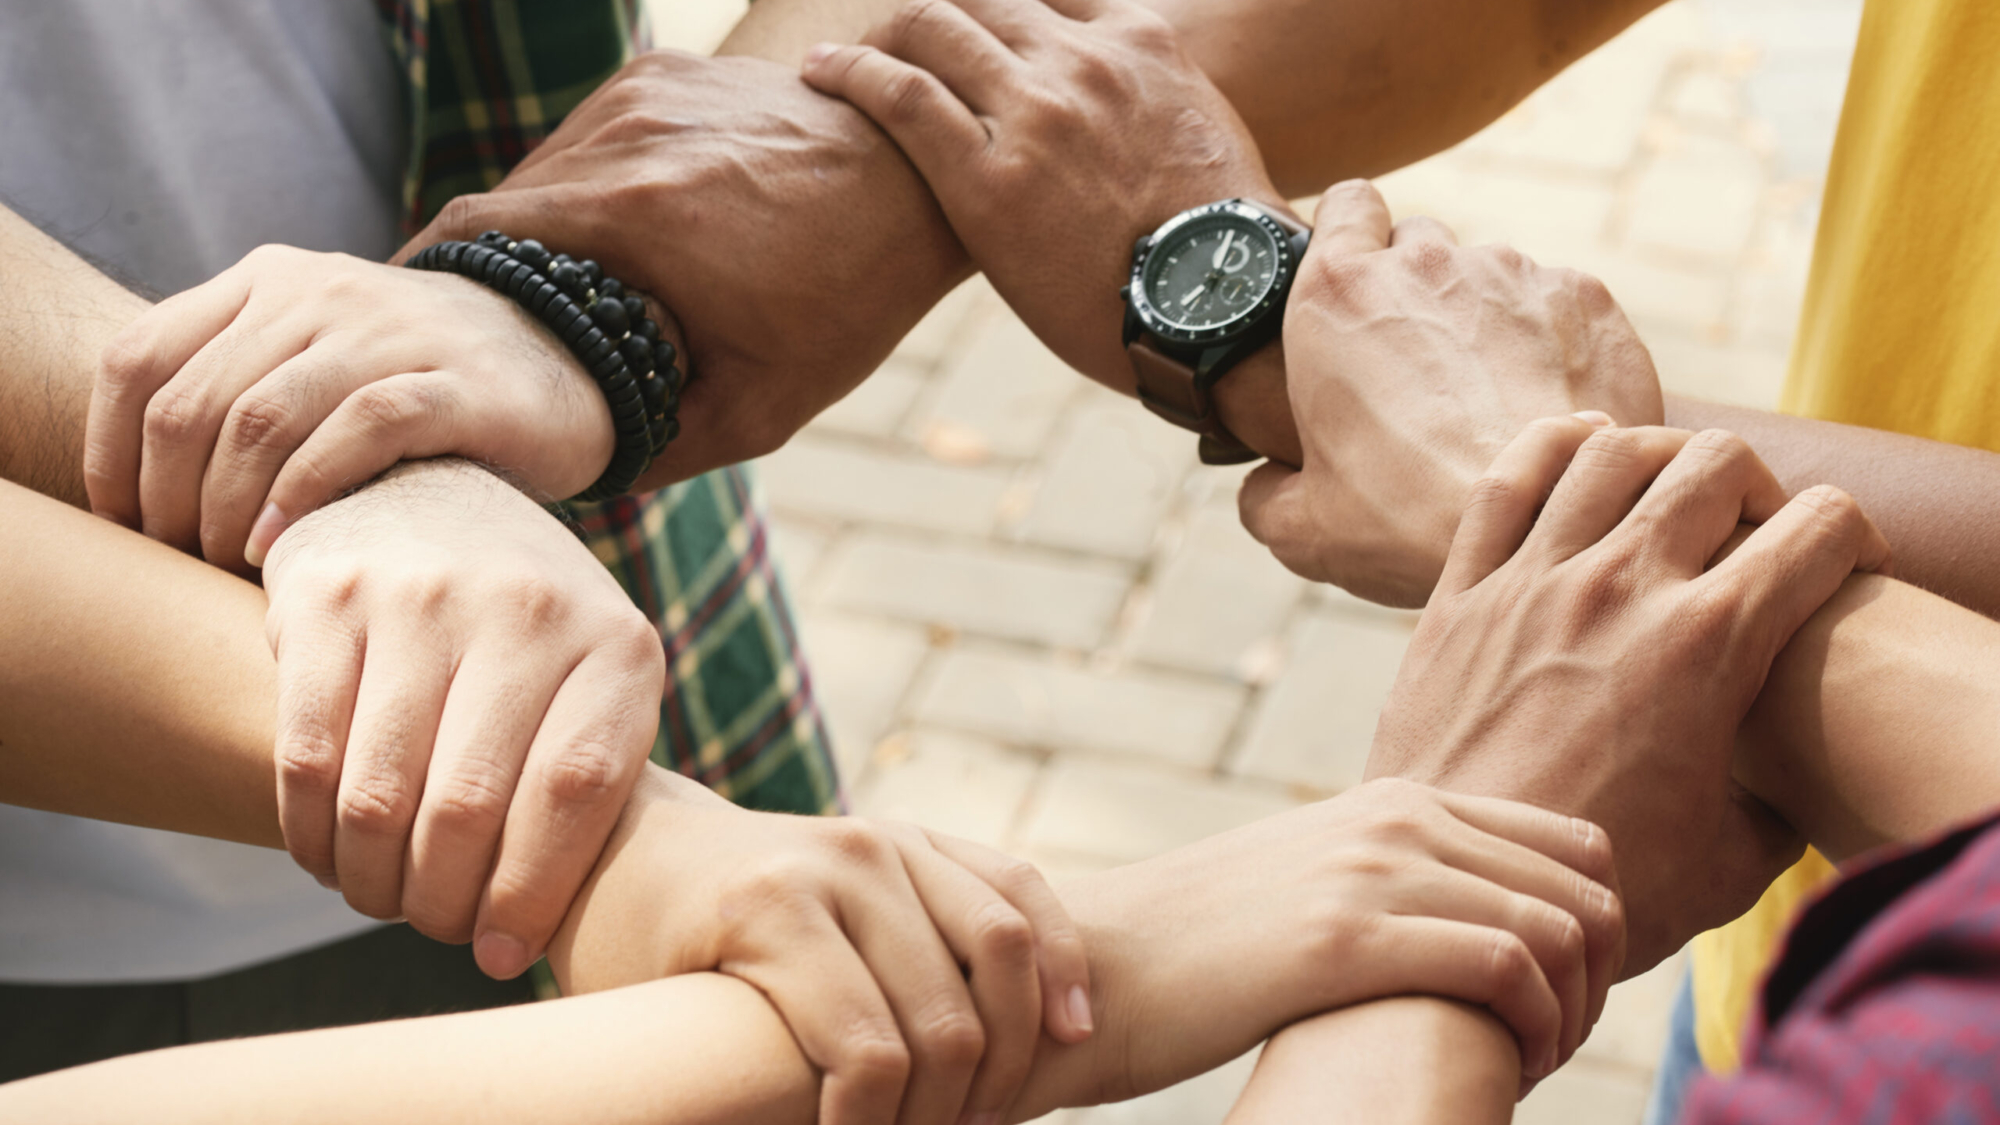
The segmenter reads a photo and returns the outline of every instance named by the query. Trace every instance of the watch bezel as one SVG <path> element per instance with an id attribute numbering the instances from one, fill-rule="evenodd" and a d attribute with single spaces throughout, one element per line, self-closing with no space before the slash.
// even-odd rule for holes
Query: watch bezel
<path id="1" fill-rule="evenodd" d="M 1249 334 L 1285 301 L 1297 263 L 1291 232 L 1263 209 L 1240 199 L 1230 199 L 1193 208 L 1174 216 L 1148 236 L 1141 251 L 1134 255 L 1128 291 L 1128 303 L 1141 328 L 1148 334 L 1165 341 L 1188 345 L 1214 345 L 1228 342 Z M 1145 286 L 1145 271 L 1153 253 L 1185 227 L 1223 215 L 1246 220 L 1264 229 L 1277 248 L 1277 261 L 1270 287 L 1257 303 L 1226 322 L 1209 328 L 1188 328 L 1175 323 L 1152 303 Z"/>

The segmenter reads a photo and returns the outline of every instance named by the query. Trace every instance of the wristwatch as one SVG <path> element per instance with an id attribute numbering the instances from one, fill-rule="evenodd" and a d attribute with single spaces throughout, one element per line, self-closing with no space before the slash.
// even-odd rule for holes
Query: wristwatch
<path id="1" fill-rule="evenodd" d="M 1134 370 L 1140 400 L 1158 416 L 1200 435 L 1200 460 L 1211 465 L 1241 463 L 1259 457 L 1228 431 L 1216 414 L 1211 399 L 1212 388 L 1231 367 L 1273 339 L 1281 328 L 1285 304 L 1311 232 L 1295 219 L 1250 200 L 1228 199 L 1182 212 L 1136 243 L 1129 284 L 1120 292 L 1126 306 L 1123 341 Z"/>

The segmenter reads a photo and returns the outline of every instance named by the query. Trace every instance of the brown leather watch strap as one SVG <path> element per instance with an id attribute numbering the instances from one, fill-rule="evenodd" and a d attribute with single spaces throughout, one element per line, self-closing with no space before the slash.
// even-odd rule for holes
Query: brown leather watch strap
<path id="1" fill-rule="evenodd" d="M 1200 435 L 1199 454 L 1203 463 L 1214 465 L 1245 463 L 1260 457 L 1233 435 L 1221 421 L 1194 367 L 1157 349 L 1143 337 L 1130 343 L 1126 349 L 1137 379 L 1138 397 L 1149 409 L 1166 420 Z"/>

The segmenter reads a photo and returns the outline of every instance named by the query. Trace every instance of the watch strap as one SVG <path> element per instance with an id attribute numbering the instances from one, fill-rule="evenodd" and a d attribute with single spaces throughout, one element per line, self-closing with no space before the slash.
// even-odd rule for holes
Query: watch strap
<path id="1" fill-rule="evenodd" d="M 1199 454 L 1203 463 L 1213 465 L 1238 464 L 1258 459 L 1260 455 L 1246 446 L 1225 427 L 1215 410 L 1209 391 L 1213 374 L 1197 371 L 1192 365 L 1155 347 L 1151 340 L 1141 336 L 1126 347 L 1137 382 L 1138 398 L 1155 414 L 1176 425 L 1200 435 Z"/>

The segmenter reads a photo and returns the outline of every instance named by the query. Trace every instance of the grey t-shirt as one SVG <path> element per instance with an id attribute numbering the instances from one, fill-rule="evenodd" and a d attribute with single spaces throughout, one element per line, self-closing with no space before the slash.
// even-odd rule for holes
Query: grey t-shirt
<path id="1" fill-rule="evenodd" d="M 399 186 L 406 145 L 401 83 L 369 0 L 8 0 L 0 18 L 0 199 L 129 283 L 164 296 L 209 279 L 261 243 L 278 242 L 383 259 L 398 244 Z M 171 980 L 227 971 L 323 943 L 372 925 L 278 852 L 0 805 L 0 980 L 22 982 Z"/>

